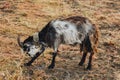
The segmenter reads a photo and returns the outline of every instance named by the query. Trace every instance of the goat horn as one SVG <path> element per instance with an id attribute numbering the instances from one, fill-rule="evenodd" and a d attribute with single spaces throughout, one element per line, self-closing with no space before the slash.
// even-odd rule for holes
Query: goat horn
<path id="1" fill-rule="evenodd" d="M 18 35 L 17 41 L 20 47 L 23 48 L 23 42 L 20 42 L 20 35 Z"/>

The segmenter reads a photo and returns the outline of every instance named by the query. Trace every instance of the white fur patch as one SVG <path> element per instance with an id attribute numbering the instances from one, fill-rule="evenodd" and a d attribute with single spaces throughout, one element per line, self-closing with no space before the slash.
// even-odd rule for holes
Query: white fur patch
<path id="1" fill-rule="evenodd" d="M 55 28 L 57 33 L 61 35 L 63 35 L 64 39 L 64 42 L 67 44 L 74 44 L 75 42 L 80 43 L 81 43 L 81 40 L 79 38 L 78 32 L 75 25 L 67 21 L 63 21 L 57 20 L 53 22 L 52 23 L 53 27 Z"/>
<path id="2" fill-rule="evenodd" d="M 85 28 L 86 34 L 90 32 L 90 31 L 94 29 L 91 28 L 93 28 L 91 23 L 87 20 L 86 19 L 86 23 L 83 24 L 84 28 Z"/>
<path id="3" fill-rule="evenodd" d="M 30 48 L 30 51 L 27 53 L 32 57 L 34 57 L 35 54 L 40 51 L 40 48 L 35 46 L 36 45 L 32 45 Z"/>

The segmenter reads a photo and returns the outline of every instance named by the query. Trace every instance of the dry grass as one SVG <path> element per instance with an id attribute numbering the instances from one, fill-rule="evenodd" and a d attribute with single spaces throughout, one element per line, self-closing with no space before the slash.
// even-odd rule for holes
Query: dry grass
<path id="1" fill-rule="evenodd" d="M 119 37 L 120 31 L 120 1 L 118 0 L 0 0 L 0 66 L 0 80 L 119 80 L 120 78 L 120 35 Z M 28 67 L 23 67 L 23 63 L 28 61 L 30 58 L 26 55 L 21 53 L 20 49 L 16 41 L 17 35 L 19 34 L 23 36 L 22 39 L 23 40 L 28 36 L 32 34 L 37 31 L 40 31 L 49 21 L 53 19 L 63 17 L 74 16 L 78 15 L 87 17 L 93 21 L 100 29 L 101 37 L 100 36 L 99 47 L 99 52 L 94 56 L 93 65 L 93 70 L 91 71 L 85 71 L 84 68 L 85 68 L 87 63 L 82 67 L 77 66 L 81 57 L 81 55 L 78 50 L 80 50 L 76 46 L 73 50 L 73 47 L 66 46 L 62 45 L 60 48 L 59 56 L 58 54 L 56 61 L 57 60 L 55 69 L 51 70 L 48 70 L 47 67 L 50 63 L 51 59 L 51 54 L 48 54 L 53 51 L 51 49 L 47 49 L 44 53 L 44 55 L 42 55 L 34 62 L 32 66 Z"/>

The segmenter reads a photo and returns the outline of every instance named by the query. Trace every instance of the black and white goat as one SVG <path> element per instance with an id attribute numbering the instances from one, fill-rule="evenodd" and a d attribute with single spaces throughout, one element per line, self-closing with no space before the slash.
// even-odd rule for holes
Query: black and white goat
<path id="1" fill-rule="evenodd" d="M 53 48 L 54 52 L 53 51 L 53 56 L 52 61 L 48 68 L 54 68 L 55 64 L 55 60 L 58 50 L 59 45 L 62 44 L 67 44 L 72 45 L 79 44 L 80 46 L 80 51 L 83 52 L 83 55 L 81 60 L 79 64 L 81 67 L 85 61 L 87 53 L 89 52 L 90 54 L 89 60 L 88 64 L 87 69 L 91 69 L 92 63 L 92 57 L 96 50 L 97 45 L 98 41 L 98 31 L 97 27 L 93 24 L 92 24 L 90 20 L 84 17 L 76 16 L 72 17 L 71 17 L 63 19 L 58 19 L 50 21 L 40 32 L 28 37 L 28 38 L 23 41 L 25 42 L 20 42 L 20 38 L 18 36 L 18 43 L 21 48 L 25 51 L 26 51 L 28 55 L 32 57 L 32 59 L 27 63 L 24 65 L 30 66 L 35 59 L 42 53 L 44 52 L 46 46 Z"/>

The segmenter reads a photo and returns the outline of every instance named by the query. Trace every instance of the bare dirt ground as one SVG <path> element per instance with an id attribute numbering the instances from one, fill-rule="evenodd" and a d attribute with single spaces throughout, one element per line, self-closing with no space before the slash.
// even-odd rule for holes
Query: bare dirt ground
<path id="1" fill-rule="evenodd" d="M 120 1 L 118 0 L 0 0 L 0 80 L 120 80 Z M 31 35 L 35 32 L 39 31 L 51 20 L 59 17 L 63 17 L 76 16 L 74 15 L 78 15 L 87 17 L 92 20 L 92 22 L 96 24 L 99 27 L 100 31 L 100 35 L 101 33 L 99 40 L 98 53 L 95 54 L 93 61 L 93 69 L 90 71 L 86 71 L 85 68 L 87 65 L 87 60 L 84 66 L 80 67 L 78 64 L 80 60 L 82 55 L 79 51 L 79 47 L 71 47 L 62 45 L 60 48 L 60 51 L 56 59 L 56 67 L 52 70 L 47 69 L 47 67 L 50 63 L 51 59 L 51 54 L 52 50 L 51 49 L 47 49 L 44 53 L 44 55 L 42 55 L 31 65 L 33 66 L 27 67 L 26 67 L 22 65 L 30 59 L 31 58 L 26 55 L 21 53 L 20 47 L 18 45 L 16 39 L 19 33 L 22 37 L 22 41 L 23 40 L 30 35 Z"/>

